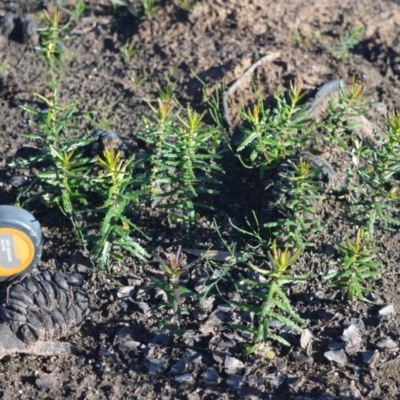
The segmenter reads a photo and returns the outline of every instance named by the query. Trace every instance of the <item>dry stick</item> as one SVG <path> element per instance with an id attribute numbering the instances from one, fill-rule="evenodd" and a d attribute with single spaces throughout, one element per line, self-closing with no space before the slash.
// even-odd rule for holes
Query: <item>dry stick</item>
<path id="1" fill-rule="evenodd" d="M 224 118 L 228 125 L 230 134 L 233 131 L 231 119 L 229 111 L 229 107 L 228 100 L 231 95 L 236 91 L 247 77 L 254 72 L 256 68 L 257 68 L 261 65 L 266 62 L 270 62 L 280 57 L 281 54 L 278 52 L 274 52 L 276 53 L 271 53 L 263 57 L 256 62 L 252 65 L 230 86 L 228 90 L 226 90 L 223 96 L 223 104 Z"/>

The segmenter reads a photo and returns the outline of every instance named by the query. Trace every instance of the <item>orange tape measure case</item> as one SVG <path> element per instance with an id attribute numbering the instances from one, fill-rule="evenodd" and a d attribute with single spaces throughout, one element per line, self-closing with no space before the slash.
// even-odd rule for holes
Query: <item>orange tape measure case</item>
<path id="1" fill-rule="evenodd" d="M 21 208 L 8 205 L 0 205 L 0 282 L 12 280 L 34 269 L 40 260 L 42 253 L 43 241 L 43 237 L 40 224 L 32 214 Z"/>

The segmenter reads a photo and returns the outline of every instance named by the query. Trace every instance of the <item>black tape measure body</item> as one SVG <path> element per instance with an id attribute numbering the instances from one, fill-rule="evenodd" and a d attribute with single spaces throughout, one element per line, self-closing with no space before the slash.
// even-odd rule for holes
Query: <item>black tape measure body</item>
<path id="1" fill-rule="evenodd" d="M 40 224 L 31 213 L 21 208 L 8 205 L 0 205 L 0 282 L 12 280 L 34 269 L 40 260 L 42 254 L 43 238 Z"/>

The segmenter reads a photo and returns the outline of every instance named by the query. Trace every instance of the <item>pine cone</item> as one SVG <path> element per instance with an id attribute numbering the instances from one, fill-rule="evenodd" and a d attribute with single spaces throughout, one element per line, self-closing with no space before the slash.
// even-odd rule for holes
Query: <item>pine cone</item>
<path id="1" fill-rule="evenodd" d="M 1 296 L 0 317 L 3 323 L 9 323 L 13 332 L 24 342 L 30 344 L 40 340 L 47 340 L 58 339 L 70 333 L 71 329 L 78 326 L 89 313 L 89 298 L 86 292 L 82 289 L 83 280 L 80 274 L 66 273 L 55 273 L 44 270 L 42 273 L 26 278 L 20 282 L 5 289 Z"/>

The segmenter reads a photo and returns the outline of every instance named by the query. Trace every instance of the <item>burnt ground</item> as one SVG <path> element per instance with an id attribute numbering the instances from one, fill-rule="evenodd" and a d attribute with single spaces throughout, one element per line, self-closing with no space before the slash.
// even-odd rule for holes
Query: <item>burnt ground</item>
<path id="1" fill-rule="evenodd" d="M 145 307 L 158 301 L 145 290 L 151 277 L 161 275 L 156 265 L 129 260 L 114 266 L 112 274 L 97 274 L 84 266 L 85 260 L 78 257 L 80 249 L 68 221 L 55 209 L 50 210 L 39 204 L 28 206 L 42 225 L 45 241 L 43 257 L 38 269 L 83 271 L 91 301 L 92 312 L 79 331 L 66 338 L 74 347 L 73 354 L 65 357 L 51 356 L 16 355 L 3 357 L 0 367 L 0 397 L 7 399 L 156 399 L 333 399 L 400 399 L 399 375 L 400 363 L 398 348 L 400 329 L 397 314 L 400 302 L 397 282 L 400 238 L 397 233 L 380 232 L 376 238 L 381 274 L 374 282 L 370 302 L 347 303 L 343 294 L 324 285 L 321 275 L 329 269 L 329 249 L 340 244 L 351 230 L 339 217 L 338 203 L 331 197 L 320 211 L 328 227 L 314 238 L 315 247 L 307 252 L 299 267 L 299 273 L 311 273 L 309 281 L 290 288 L 288 294 L 296 310 L 305 319 L 313 338 L 309 344 L 300 343 L 300 336 L 287 332 L 290 348 L 269 341 L 264 350 L 246 358 L 242 356 L 244 339 L 229 326 L 243 316 L 238 310 L 226 306 L 215 290 L 209 292 L 212 300 L 203 310 L 193 301 L 185 304 L 188 314 L 179 321 L 165 310 L 147 313 Z M 278 59 L 258 67 L 257 76 L 267 97 L 278 89 L 286 90 L 293 81 L 310 90 L 334 78 L 350 79 L 354 75 L 363 78 L 374 103 L 383 103 L 387 110 L 399 108 L 400 45 L 398 20 L 400 5 L 395 1 L 349 0 L 335 1 L 195 0 L 191 11 L 183 11 L 175 0 L 161 2 L 151 18 L 136 18 L 123 7 L 113 9 L 107 1 L 90 1 L 83 18 L 70 28 L 70 39 L 65 44 L 67 49 L 65 81 L 60 83 L 61 102 L 77 101 L 78 112 L 92 111 L 93 119 L 110 118 L 111 126 L 129 143 L 133 144 L 142 113 L 148 111 L 147 102 L 155 99 L 159 88 L 172 84 L 180 101 L 200 111 L 206 110 L 202 87 L 195 75 L 205 82 L 210 90 L 220 87 L 223 81 L 228 85 L 238 79 L 249 66 L 265 55 L 280 52 Z M 0 86 L 0 204 L 15 204 L 19 190 L 9 183 L 14 175 L 25 175 L 30 181 L 38 171 L 33 168 L 15 171 L 8 166 L 14 158 L 31 152 L 34 144 L 22 135 L 30 132 L 30 117 L 20 109 L 21 104 L 37 106 L 32 93 L 44 93 L 43 71 L 46 65 L 36 56 L 32 42 L 0 36 L 0 61 L 3 67 Z M 182 247 L 224 249 L 212 223 L 215 217 L 228 244 L 243 240 L 228 224 L 230 218 L 243 227 L 245 218 L 261 208 L 263 190 L 256 173 L 243 169 L 233 156 L 225 156 L 220 197 L 214 200 L 215 212 L 205 213 L 190 237 L 180 226 L 168 226 L 166 214 L 151 212 L 141 216 L 140 227 L 153 238 L 145 244 L 151 250 L 159 246 L 166 250 Z M 355 27 L 364 27 L 360 42 L 344 57 L 335 57 L 317 42 L 315 31 L 327 42 L 337 45 L 346 32 Z M 360 339 L 353 349 L 346 346 L 346 360 L 342 363 L 328 360 L 323 353 L 343 348 L 343 332 L 350 324 L 360 328 Z M 35 13 L 40 9 L 40 2 L 2 1 L 0 12 Z M 210 272 L 200 265 L 184 280 L 191 289 Z M 130 62 L 125 62 L 119 50 L 130 38 L 136 42 L 136 51 Z M 236 298 L 232 282 L 227 279 L 219 286 L 226 299 Z M 117 291 L 124 286 L 135 286 L 132 300 L 118 298 Z M 184 333 L 161 328 L 160 321 L 179 322 Z M 85 119 L 77 134 L 85 138 L 95 126 Z M 387 305 L 394 305 L 394 313 L 378 314 Z M 385 345 L 378 341 L 390 337 L 394 343 Z M 71 8 L 74 0 L 63 5 Z"/>

